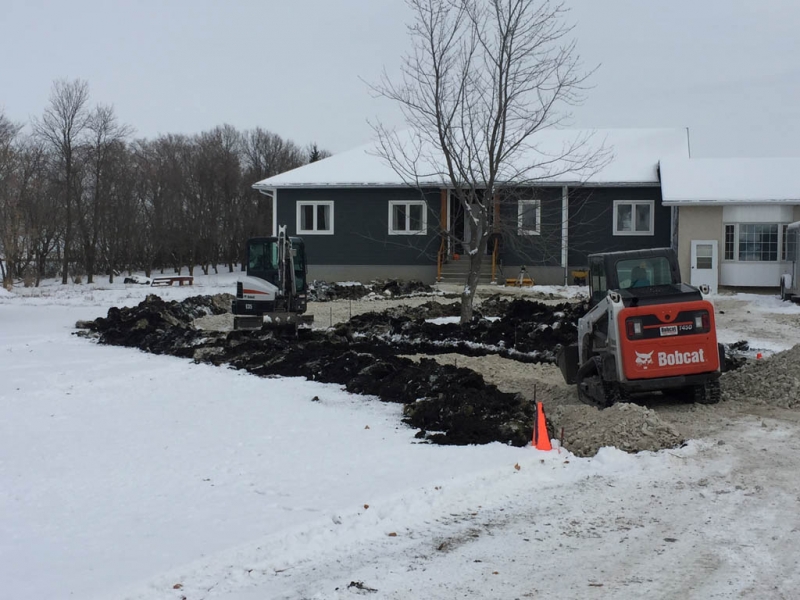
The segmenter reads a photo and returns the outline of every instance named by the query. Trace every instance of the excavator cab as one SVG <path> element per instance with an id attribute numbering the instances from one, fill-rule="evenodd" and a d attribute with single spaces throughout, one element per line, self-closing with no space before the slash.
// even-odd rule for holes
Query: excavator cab
<path id="1" fill-rule="evenodd" d="M 237 282 L 237 293 L 232 305 L 234 317 L 234 329 L 246 329 L 261 328 L 264 324 L 279 325 L 309 325 L 314 317 L 304 315 L 307 309 L 307 264 L 303 240 L 298 237 L 288 237 L 283 225 L 277 237 L 262 237 L 252 238 L 247 241 L 244 268 L 246 275 Z"/>
<path id="2" fill-rule="evenodd" d="M 281 262 L 279 244 L 279 238 L 274 237 L 250 238 L 247 243 L 246 272 L 248 276 L 265 280 L 277 286 L 280 284 Z M 307 289 L 307 271 L 304 241 L 298 237 L 289 237 L 289 251 L 291 255 L 291 260 L 284 260 L 285 278 L 287 282 L 293 278 L 294 291 L 297 294 L 305 294 Z"/>

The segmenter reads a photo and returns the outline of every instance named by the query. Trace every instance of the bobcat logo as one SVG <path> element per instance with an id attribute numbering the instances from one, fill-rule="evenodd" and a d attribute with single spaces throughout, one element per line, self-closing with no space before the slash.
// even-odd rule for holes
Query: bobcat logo
<path id="1" fill-rule="evenodd" d="M 652 358 L 654 351 L 646 354 L 644 353 L 640 353 L 635 351 L 636 357 L 637 357 L 635 363 L 637 366 L 644 367 L 653 364 L 653 358 Z"/>

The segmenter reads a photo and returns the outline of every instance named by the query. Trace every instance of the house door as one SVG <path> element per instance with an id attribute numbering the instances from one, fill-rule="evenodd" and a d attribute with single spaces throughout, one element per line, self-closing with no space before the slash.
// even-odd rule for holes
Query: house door
<path id="1" fill-rule="evenodd" d="M 708 286 L 711 293 L 717 293 L 718 287 L 718 242 L 715 240 L 691 240 L 691 269 L 690 282 L 692 286 L 699 286 L 704 284 Z"/>

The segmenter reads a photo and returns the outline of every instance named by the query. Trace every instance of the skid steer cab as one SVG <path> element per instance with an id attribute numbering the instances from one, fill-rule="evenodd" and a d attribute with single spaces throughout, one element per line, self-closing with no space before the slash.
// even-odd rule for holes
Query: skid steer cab
<path id="1" fill-rule="evenodd" d="M 246 275 L 237 282 L 236 297 L 231 304 L 234 317 L 234 329 L 259 329 L 263 326 L 292 328 L 309 327 L 313 321 L 313 315 L 304 315 L 307 308 L 307 269 L 304 243 L 301 238 L 286 236 L 286 226 L 280 226 L 277 237 L 261 237 L 248 239 L 246 250 Z"/>
<path id="2" fill-rule="evenodd" d="M 629 399 L 631 394 L 658 392 L 701 403 L 716 403 L 720 397 L 719 379 L 725 355 L 717 341 L 713 304 L 704 298 L 700 289 L 682 283 L 676 255 L 670 248 L 595 254 L 589 256 L 589 311 L 578 321 L 578 343 L 562 348 L 557 360 L 567 383 L 577 384 L 580 401 L 602 408 Z"/>

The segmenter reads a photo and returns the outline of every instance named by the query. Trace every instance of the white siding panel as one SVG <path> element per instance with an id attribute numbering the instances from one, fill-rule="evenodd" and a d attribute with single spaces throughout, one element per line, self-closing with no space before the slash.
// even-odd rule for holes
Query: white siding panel
<path id="1" fill-rule="evenodd" d="M 773 205 L 771 206 L 759 205 L 730 205 L 723 207 L 723 219 L 724 223 L 788 223 L 793 221 L 794 206 Z"/>
<path id="2" fill-rule="evenodd" d="M 779 287 L 781 274 L 785 271 L 787 263 L 777 262 L 772 263 L 760 262 L 722 262 L 720 272 L 720 285 L 735 287 Z"/>

